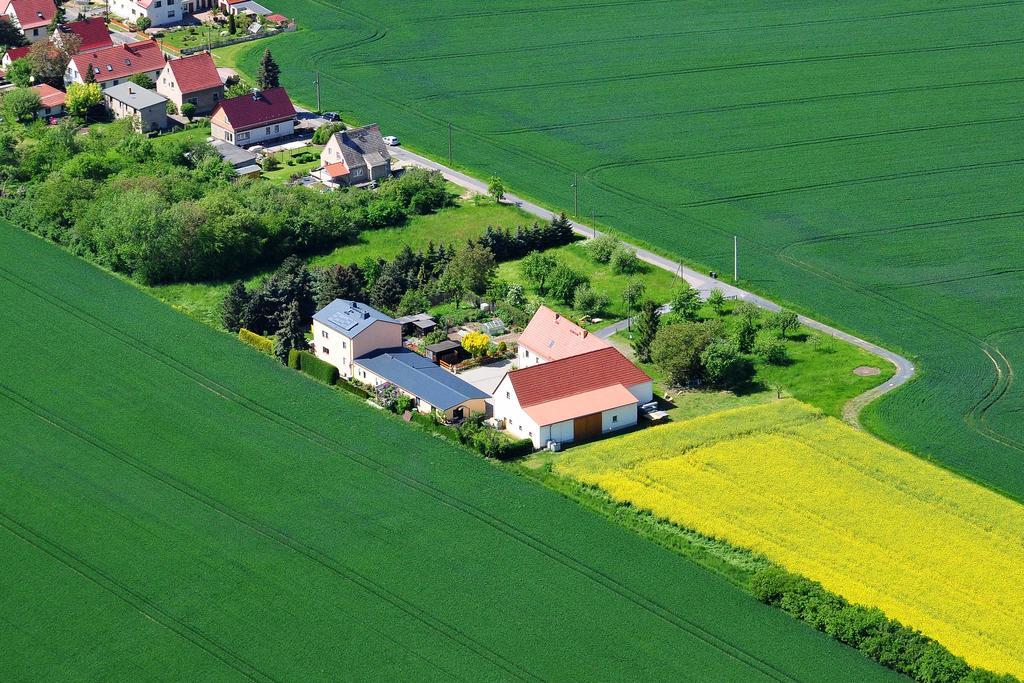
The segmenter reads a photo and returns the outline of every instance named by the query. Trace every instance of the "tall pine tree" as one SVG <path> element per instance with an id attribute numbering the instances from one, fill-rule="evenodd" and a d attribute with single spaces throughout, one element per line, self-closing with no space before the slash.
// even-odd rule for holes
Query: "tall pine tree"
<path id="1" fill-rule="evenodd" d="M 641 303 L 639 313 L 634 320 L 632 346 L 638 360 L 642 362 L 651 362 L 651 347 L 658 330 L 660 319 L 658 311 L 658 304 L 648 298 Z"/>
<path id="2" fill-rule="evenodd" d="M 261 89 L 275 88 L 280 86 L 280 68 L 273 58 L 269 49 L 265 49 L 259 64 L 257 74 L 257 83 Z"/>
<path id="3" fill-rule="evenodd" d="M 222 304 L 222 321 L 225 328 L 232 332 L 237 333 L 241 327 L 245 326 L 246 311 L 251 298 L 243 282 L 239 281 L 233 284 L 227 293 Z"/>
<path id="4" fill-rule="evenodd" d="M 294 301 L 286 308 L 281 327 L 277 330 L 274 349 L 275 354 L 281 362 L 287 364 L 289 352 L 292 348 L 301 350 L 307 348 L 307 343 L 305 337 L 305 331 L 306 327 L 301 316 L 298 302 Z"/>

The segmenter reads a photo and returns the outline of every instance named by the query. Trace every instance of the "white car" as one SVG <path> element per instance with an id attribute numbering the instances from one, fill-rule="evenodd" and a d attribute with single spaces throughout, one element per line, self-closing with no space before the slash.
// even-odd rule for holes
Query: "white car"
<path id="1" fill-rule="evenodd" d="M 398 146 L 400 143 L 398 138 L 394 136 L 384 136 L 382 139 L 385 144 L 389 146 Z"/>

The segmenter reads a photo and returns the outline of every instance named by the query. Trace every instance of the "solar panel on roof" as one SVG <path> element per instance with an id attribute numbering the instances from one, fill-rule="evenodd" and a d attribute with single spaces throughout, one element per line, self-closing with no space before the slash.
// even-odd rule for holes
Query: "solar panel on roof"
<path id="1" fill-rule="evenodd" d="M 329 319 L 332 323 L 345 330 L 350 330 L 357 326 L 358 321 L 350 315 L 346 313 L 337 313 L 332 315 Z"/>

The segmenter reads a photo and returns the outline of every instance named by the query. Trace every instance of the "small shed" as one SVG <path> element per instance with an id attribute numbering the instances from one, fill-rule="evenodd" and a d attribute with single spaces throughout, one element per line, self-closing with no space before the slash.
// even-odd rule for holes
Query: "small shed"
<path id="1" fill-rule="evenodd" d="M 442 362 L 453 365 L 464 359 L 468 355 L 462 347 L 461 343 L 450 340 L 446 340 L 438 343 L 429 345 L 425 347 L 426 354 L 428 358 L 436 363 Z"/>
<path id="2" fill-rule="evenodd" d="M 436 322 L 434 318 L 428 314 L 423 313 L 410 315 L 397 318 L 397 320 L 402 326 L 402 331 L 403 335 L 421 337 L 426 335 L 433 331 L 436 327 Z"/>
<path id="3" fill-rule="evenodd" d="M 506 332 L 507 328 L 504 322 L 500 318 L 495 318 L 482 324 L 480 328 L 481 332 L 491 337 L 500 336 Z"/>

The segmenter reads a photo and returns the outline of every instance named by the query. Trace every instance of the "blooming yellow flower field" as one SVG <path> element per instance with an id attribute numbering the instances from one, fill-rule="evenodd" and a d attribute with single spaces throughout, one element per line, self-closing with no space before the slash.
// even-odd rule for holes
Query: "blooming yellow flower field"
<path id="1" fill-rule="evenodd" d="M 603 488 L 614 497 L 701 532 L 759 552 L 856 603 L 877 606 L 890 616 L 931 636 L 974 665 L 1024 677 L 1024 507 L 792 400 L 726 411 L 569 450 L 555 465 L 556 472 Z"/>

